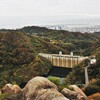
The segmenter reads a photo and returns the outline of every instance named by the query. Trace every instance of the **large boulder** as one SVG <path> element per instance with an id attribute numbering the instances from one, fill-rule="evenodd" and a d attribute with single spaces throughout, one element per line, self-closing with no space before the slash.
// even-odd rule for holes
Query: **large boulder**
<path id="1" fill-rule="evenodd" d="M 78 100 L 87 100 L 87 97 L 79 87 L 75 85 L 70 85 L 69 87 L 73 89 L 78 95 Z"/>
<path id="2" fill-rule="evenodd" d="M 15 94 L 18 93 L 22 92 L 21 91 L 21 88 L 17 85 L 13 85 L 12 89 Z"/>
<path id="3" fill-rule="evenodd" d="M 2 92 L 3 93 L 15 93 L 13 94 L 20 93 L 21 92 L 21 88 L 17 85 L 7 84 L 3 87 Z"/>
<path id="4" fill-rule="evenodd" d="M 11 84 L 7 84 L 3 87 L 2 92 L 3 93 L 13 93 L 12 87 L 14 86 Z"/>
<path id="5" fill-rule="evenodd" d="M 70 86 L 73 90 L 73 91 L 66 88 L 64 88 L 61 92 L 61 93 L 59 92 L 57 87 L 54 83 L 50 82 L 47 78 L 37 76 L 37 77 L 34 78 L 29 81 L 23 89 L 21 89 L 18 85 L 6 84 L 1 91 L 1 93 L 0 91 L 1 96 L 6 96 L 4 97 L 5 99 L 3 100 L 87 100 L 87 96 L 82 92 L 80 88 L 75 85 L 70 85 Z M 7 95 L 4 95 L 5 94 Z"/>
<path id="6" fill-rule="evenodd" d="M 77 98 L 78 94 L 74 91 L 72 91 L 66 88 L 64 88 L 61 92 L 64 96 L 71 100 L 77 100 Z"/>
<path id="7" fill-rule="evenodd" d="M 66 98 L 65 99 L 64 95 L 59 92 L 56 85 L 51 82 L 46 78 L 37 76 L 37 77 L 34 78 L 28 82 L 22 91 L 23 95 L 23 96 L 22 100 L 70 100 Z"/>
<path id="8" fill-rule="evenodd" d="M 21 88 L 17 85 L 7 84 L 1 89 L 1 97 L 5 98 L 2 100 L 23 100 L 21 99 L 22 97 L 21 92 Z M 0 100 L 1 100 L 1 99 L 0 98 Z"/>

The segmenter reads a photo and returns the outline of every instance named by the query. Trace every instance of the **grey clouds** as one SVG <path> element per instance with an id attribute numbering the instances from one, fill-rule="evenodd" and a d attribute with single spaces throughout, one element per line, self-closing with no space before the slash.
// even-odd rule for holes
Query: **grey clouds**
<path id="1" fill-rule="evenodd" d="M 81 18 L 84 22 L 85 18 L 87 21 L 88 19 L 93 21 L 94 23 L 95 19 L 100 21 L 99 16 L 100 18 L 100 0 L 0 0 L 0 28 L 14 28 L 21 27 L 25 25 L 39 25 L 58 24 L 69 23 L 71 21 L 75 22 L 73 21 L 80 19 L 81 22 Z"/>

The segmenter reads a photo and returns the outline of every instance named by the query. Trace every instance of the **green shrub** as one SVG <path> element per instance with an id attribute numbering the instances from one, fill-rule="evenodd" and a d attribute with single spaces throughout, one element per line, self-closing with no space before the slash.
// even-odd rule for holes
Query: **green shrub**
<path id="1" fill-rule="evenodd" d="M 57 85 L 60 85 L 60 78 L 56 77 L 49 76 L 48 79 L 52 82 Z"/>
<path id="2" fill-rule="evenodd" d="M 58 77 L 54 77 L 50 76 L 47 78 L 56 85 L 57 85 L 59 91 L 60 91 L 64 88 L 68 88 L 69 84 L 69 82 L 68 82 L 64 79 Z"/>

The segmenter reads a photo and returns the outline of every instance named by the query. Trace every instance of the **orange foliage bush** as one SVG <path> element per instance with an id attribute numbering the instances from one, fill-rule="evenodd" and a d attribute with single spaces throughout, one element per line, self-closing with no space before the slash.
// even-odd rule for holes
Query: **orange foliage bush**
<path id="1" fill-rule="evenodd" d="M 99 92 L 97 93 L 96 93 L 90 96 L 88 96 L 88 100 L 100 100 L 100 92 Z"/>

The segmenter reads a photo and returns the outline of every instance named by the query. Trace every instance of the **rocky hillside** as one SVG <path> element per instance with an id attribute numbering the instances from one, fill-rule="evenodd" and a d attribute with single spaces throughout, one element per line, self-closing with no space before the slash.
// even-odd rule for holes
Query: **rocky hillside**
<path id="1" fill-rule="evenodd" d="M 7 32 L 1 32 L 0 35 L 0 86 L 1 86 L 9 82 L 13 82 L 17 83 L 26 82 L 33 77 L 39 75 L 43 75 L 47 74 L 52 66 L 47 60 L 38 56 L 38 53 L 44 52 L 47 53 L 59 53 L 57 52 L 62 51 L 66 53 L 66 51 L 60 47 L 55 46 L 52 44 L 47 42 L 40 38 L 36 36 L 32 36 L 25 34 L 21 32 L 14 31 L 11 31 Z M 51 48 L 53 49 L 50 49 Z"/>

